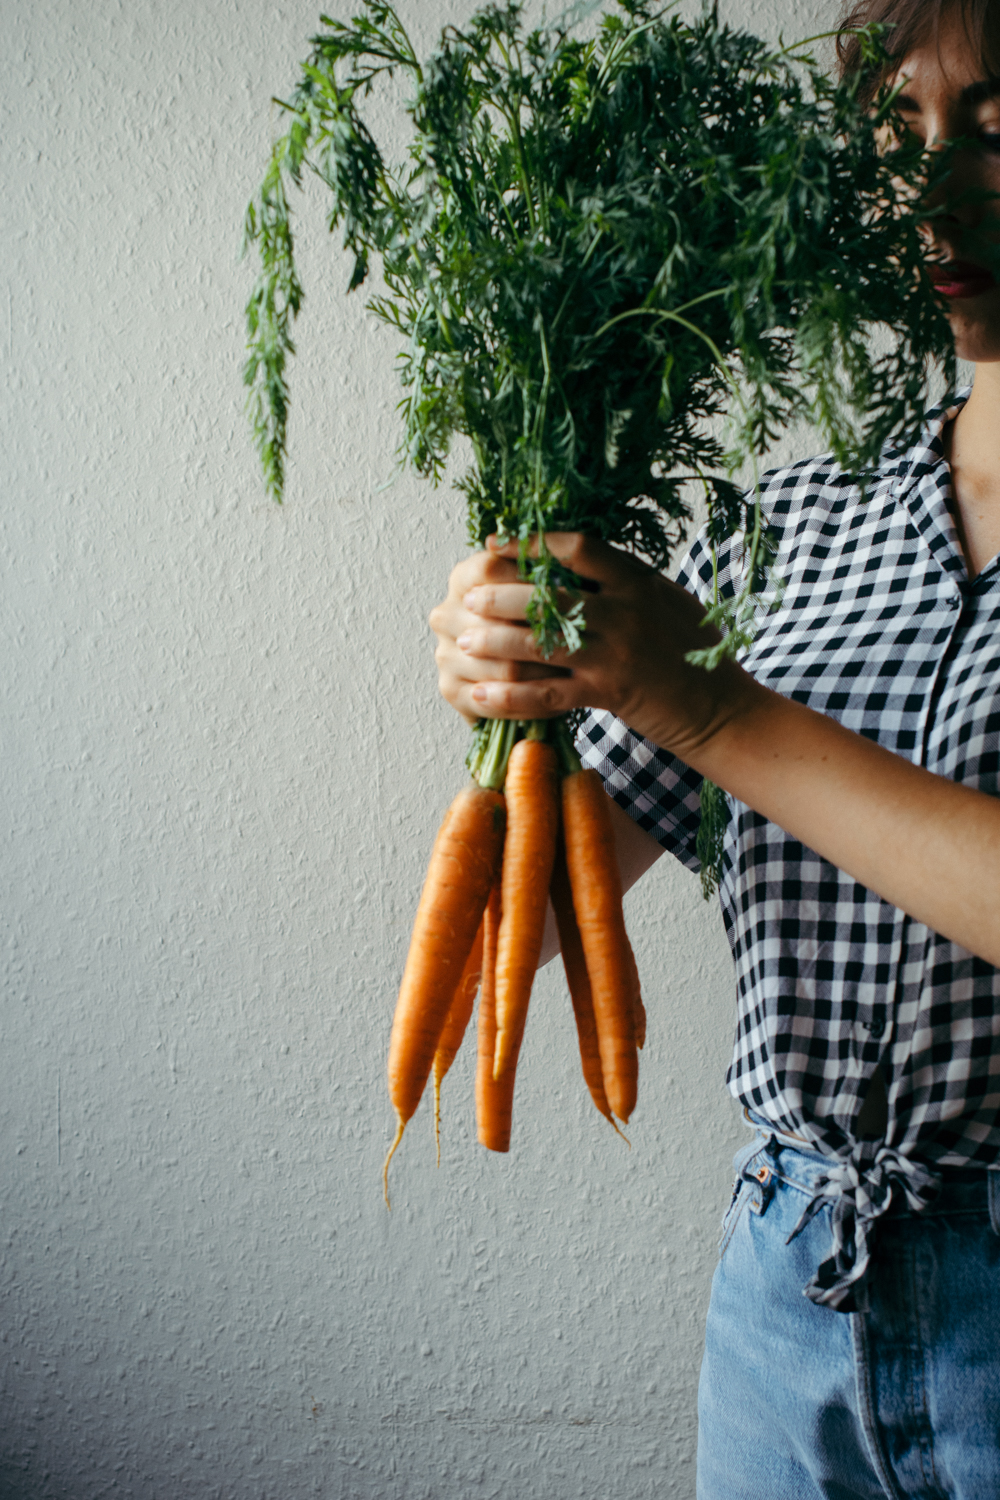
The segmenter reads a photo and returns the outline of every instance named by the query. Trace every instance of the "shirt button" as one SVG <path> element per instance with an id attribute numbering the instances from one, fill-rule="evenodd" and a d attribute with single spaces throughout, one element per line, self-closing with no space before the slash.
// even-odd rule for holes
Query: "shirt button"
<path id="1" fill-rule="evenodd" d="M 868 1029 L 872 1038 L 877 1040 L 884 1034 L 885 1028 L 885 1021 L 880 1018 L 876 1018 L 870 1024 Z"/>

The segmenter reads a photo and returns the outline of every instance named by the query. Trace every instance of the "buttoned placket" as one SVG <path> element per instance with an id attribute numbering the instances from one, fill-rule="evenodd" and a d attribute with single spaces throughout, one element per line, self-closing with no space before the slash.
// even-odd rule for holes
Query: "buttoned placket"
<path id="1" fill-rule="evenodd" d="M 991 1159 L 988 1151 L 1000 1134 L 986 1102 L 1000 1085 L 984 1048 L 1000 1023 L 998 973 L 865 889 L 741 804 L 734 804 L 719 895 L 736 965 L 739 1015 L 728 1082 L 736 1098 L 837 1163 L 855 1155 L 857 1115 L 876 1064 L 884 1062 L 893 1121 L 884 1145 L 933 1166 Z M 998 558 L 970 585 L 948 501 L 948 475 L 940 439 L 943 425 L 962 402 L 931 415 L 911 447 L 884 454 L 866 499 L 827 454 L 777 471 L 761 480 L 765 514 L 774 533 L 786 597 L 781 612 L 763 619 L 746 667 L 767 686 L 830 715 L 919 766 L 995 794 L 1000 790 L 1000 756 L 995 725 L 1000 706 L 1000 609 L 981 596 L 1000 587 Z M 698 778 L 685 766 L 608 715 L 594 714 L 581 735 L 581 752 L 623 806 L 691 868 L 697 868 Z M 678 581 L 706 598 L 716 577 L 727 598 L 740 590 L 740 547 L 722 548 L 715 570 L 702 535 L 681 570 Z"/>
<path id="2" fill-rule="evenodd" d="M 928 743 L 933 724 L 933 711 L 950 649 L 962 622 L 963 588 L 969 580 L 954 521 L 946 502 L 951 482 L 932 472 L 924 475 L 904 474 L 895 485 L 895 503 L 904 508 L 928 557 L 928 564 L 940 573 L 933 615 L 923 620 L 921 628 L 936 635 L 934 673 L 926 678 L 921 707 L 913 727 L 913 748 L 908 758 L 913 764 L 928 768 Z M 919 1012 L 925 968 L 926 927 L 901 910 L 894 945 L 895 966 L 891 997 L 887 995 L 885 1014 L 874 1017 L 874 1025 L 868 1027 L 870 1038 L 880 1044 L 874 1066 L 882 1065 L 886 1077 L 888 1116 L 885 1140 L 895 1145 L 900 1134 L 894 1114 L 894 1086 L 908 1051 L 912 1030 Z M 931 486 L 933 499 L 928 500 L 927 491 Z"/>

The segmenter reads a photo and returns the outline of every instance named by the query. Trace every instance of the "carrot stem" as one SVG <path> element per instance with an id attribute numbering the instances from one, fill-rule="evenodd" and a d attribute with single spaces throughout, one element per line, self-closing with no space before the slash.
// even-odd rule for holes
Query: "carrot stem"
<path id="1" fill-rule="evenodd" d="M 578 754 L 567 721 L 563 716 L 550 722 L 549 739 L 556 749 L 563 775 L 568 776 L 582 769 L 582 763 Z"/>
<path id="2" fill-rule="evenodd" d="M 486 743 L 475 778 L 480 786 L 487 789 L 500 790 L 504 785 L 509 757 L 514 745 L 518 728 L 518 720 L 496 720 L 491 722 L 486 738 Z"/>

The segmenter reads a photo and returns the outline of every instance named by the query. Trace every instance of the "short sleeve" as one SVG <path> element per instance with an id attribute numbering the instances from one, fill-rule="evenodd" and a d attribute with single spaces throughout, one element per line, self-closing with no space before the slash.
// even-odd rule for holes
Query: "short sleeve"
<path id="1" fill-rule="evenodd" d="M 678 758 L 632 731 L 623 721 L 604 710 L 589 710 L 576 735 L 576 748 L 585 767 L 597 770 L 608 793 L 631 818 L 695 874 L 701 869 L 695 846 L 700 818 L 700 791 L 703 778 Z M 702 528 L 678 571 L 676 582 L 706 603 L 713 589 L 713 568 L 706 528 Z M 722 594 L 732 593 L 741 581 L 738 573 L 742 557 L 742 537 L 736 536 L 719 549 L 718 566 L 719 587 Z"/>
<path id="2" fill-rule="evenodd" d="M 622 721 L 606 711 L 590 710 L 578 733 L 575 746 L 585 767 L 597 769 L 607 791 L 633 820 L 693 872 L 701 870 L 695 847 L 700 817 L 700 790 L 702 777 L 681 761 L 635 733 Z"/>

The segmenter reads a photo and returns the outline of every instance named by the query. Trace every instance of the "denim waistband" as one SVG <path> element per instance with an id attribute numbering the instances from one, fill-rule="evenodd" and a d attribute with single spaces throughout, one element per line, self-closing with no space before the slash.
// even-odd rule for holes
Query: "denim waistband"
<path id="1" fill-rule="evenodd" d="M 988 1168 L 940 1168 L 923 1163 L 877 1141 L 858 1141 L 846 1157 L 825 1155 L 805 1141 L 746 1109 L 745 1120 L 757 1133 L 757 1140 L 739 1156 L 741 1175 L 765 1182 L 768 1172 L 804 1193 L 806 1200 L 801 1217 L 788 1240 L 794 1239 L 820 1210 L 829 1208 L 832 1241 L 830 1253 L 803 1290 L 810 1301 L 842 1311 L 864 1311 L 867 1306 L 867 1273 L 870 1255 L 870 1235 L 877 1221 L 887 1215 L 896 1218 L 912 1214 L 969 1212 L 995 1209 L 1000 1177 Z"/>
<path id="2" fill-rule="evenodd" d="M 743 1110 L 746 1121 L 758 1133 L 758 1140 L 746 1148 L 748 1154 L 754 1146 L 752 1160 L 761 1155 L 766 1156 L 768 1169 L 780 1180 L 812 1197 L 830 1169 L 831 1161 L 802 1138 L 782 1130 L 747 1108 Z M 940 1179 L 940 1188 L 936 1197 L 920 1211 L 922 1215 L 982 1210 L 987 1206 L 990 1173 L 1000 1171 L 1000 1166 L 993 1168 L 982 1166 L 960 1167 L 936 1166 L 932 1169 Z M 914 1212 L 904 1194 L 895 1194 L 885 1214 L 894 1218 L 911 1216 Z"/>

